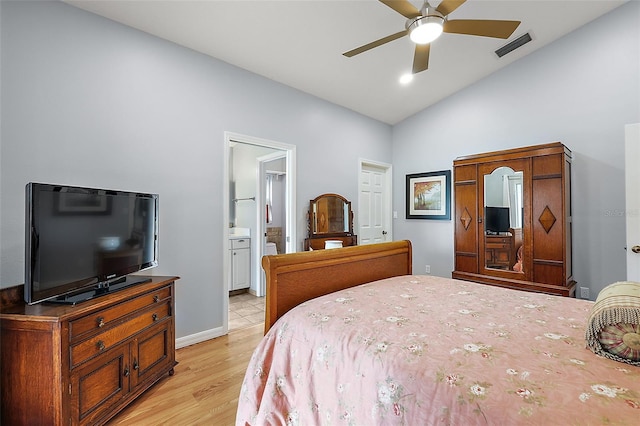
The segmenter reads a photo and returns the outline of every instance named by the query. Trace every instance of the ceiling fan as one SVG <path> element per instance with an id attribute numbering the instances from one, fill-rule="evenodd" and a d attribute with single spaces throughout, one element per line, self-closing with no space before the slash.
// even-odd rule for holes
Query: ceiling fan
<path id="1" fill-rule="evenodd" d="M 408 0 L 378 0 L 407 18 L 404 30 L 385 37 L 344 53 L 345 57 L 351 57 L 405 36 L 409 35 L 411 39 L 416 45 L 412 73 L 416 74 L 428 68 L 430 48 L 430 43 L 438 37 L 442 32 L 508 39 L 519 25 L 521 21 L 493 20 L 449 20 L 447 16 L 467 1 L 465 0 L 444 0 L 435 8 L 426 0 L 420 10 L 416 9 Z"/>

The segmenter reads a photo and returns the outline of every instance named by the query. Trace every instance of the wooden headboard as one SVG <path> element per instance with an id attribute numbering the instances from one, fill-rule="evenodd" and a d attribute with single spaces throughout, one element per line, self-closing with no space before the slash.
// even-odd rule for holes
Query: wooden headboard
<path id="1" fill-rule="evenodd" d="M 412 274 L 412 249 L 410 240 L 399 241 L 334 249 L 266 256 L 262 257 L 262 266 L 266 273 L 265 334 L 276 321 L 289 310 L 303 302 L 319 296 L 361 284 L 395 276 Z"/>

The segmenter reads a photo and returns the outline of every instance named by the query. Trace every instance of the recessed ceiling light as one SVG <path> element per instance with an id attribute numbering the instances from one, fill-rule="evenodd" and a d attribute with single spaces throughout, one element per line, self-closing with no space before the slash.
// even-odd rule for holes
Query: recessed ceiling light
<path id="1" fill-rule="evenodd" d="M 409 83 L 413 80 L 413 74 L 411 73 L 407 73 L 403 75 L 402 75 L 399 80 L 401 84 L 405 85 Z"/>

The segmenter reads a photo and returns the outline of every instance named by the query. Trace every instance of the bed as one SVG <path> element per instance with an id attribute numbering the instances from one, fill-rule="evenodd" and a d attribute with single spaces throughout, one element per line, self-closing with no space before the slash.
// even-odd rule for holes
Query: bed
<path id="1" fill-rule="evenodd" d="M 411 243 L 404 241 L 288 255 L 266 256 L 262 262 L 267 275 L 265 335 L 249 362 L 238 401 L 236 425 L 393 425 L 554 424 L 579 425 L 600 424 L 637 425 L 640 420 L 640 367 L 594 354 L 585 344 L 585 328 L 595 302 L 507 289 L 441 277 L 411 275 Z"/>

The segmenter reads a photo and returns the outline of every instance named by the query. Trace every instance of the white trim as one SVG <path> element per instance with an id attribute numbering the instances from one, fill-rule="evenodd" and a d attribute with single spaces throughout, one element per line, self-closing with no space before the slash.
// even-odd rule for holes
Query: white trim
<path id="1" fill-rule="evenodd" d="M 229 231 L 229 175 L 230 167 L 229 162 L 230 146 L 234 143 L 248 144 L 286 151 L 286 185 L 288 190 L 286 197 L 286 225 L 288 237 L 286 252 L 296 252 L 297 231 L 295 222 L 296 214 L 296 146 L 284 143 L 231 132 L 225 130 L 224 134 L 223 189 L 223 230 L 222 234 L 223 256 L 223 279 L 225 283 L 222 287 L 223 311 L 223 325 L 222 330 L 223 334 L 228 334 L 228 322 L 229 300 L 228 290 L 230 254 L 228 249 Z M 252 274 L 258 281 L 258 297 L 265 294 L 260 294 L 261 278 L 261 255 L 263 251 L 262 244 L 252 244 L 251 254 L 252 260 Z M 260 206 L 259 202 L 265 196 L 259 191 L 256 195 L 256 206 Z M 263 241 L 259 237 L 256 241 Z"/>
<path id="2" fill-rule="evenodd" d="M 217 328 L 211 329 L 200 332 L 190 335 L 178 338 L 177 337 L 175 341 L 175 345 L 176 349 L 178 349 L 195 344 L 199 343 L 219 337 L 221 337 L 229 332 L 223 327 L 219 327 Z"/>
<path id="3" fill-rule="evenodd" d="M 625 210 L 626 232 L 626 252 L 627 270 L 626 279 L 630 281 L 640 281 L 640 254 L 632 252 L 632 247 L 640 244 L 640 196 L 637 188 L 637 184 L 640 179 L 640 173 L 637 162 L 640 157 L 640 123 L 630 124 L 625 126 Z"/>
<path id="4" fill-rule="evenodd" d="M 255 267 L 257 284 L 256 287 L 256 296 L 261 297 L 266 295 L 266 277 L 261 269 L 261 259 L 265 251 L 265 240 L 264 236 L 266 232 L 266 212 L 264 208 L 259 208 L 257 216 L 257 220 L 256 229 L 258 230 L 256 238 L 256 254 L 255 258 L 260 260 Z M 287 158 L 287 151 L 279 151 L 256 158 L 257 164 L 256 170 L 257 170 L 256 206 L 265 206 L 266 192 L 265 193 L 266 182 L 265 175 L 266 171 L 265 167 L 265 163 L 271 161 L 281 158 Z M 286 235 L 290 235 L 287 225 L 288 221 L 285 220 Z M 287 201 L 285 198 L 285 211 L 289 212 Z"/>

